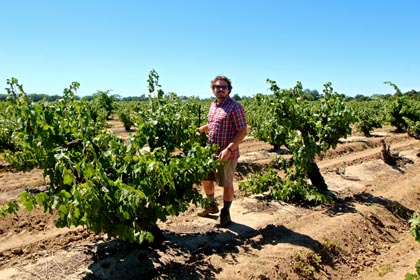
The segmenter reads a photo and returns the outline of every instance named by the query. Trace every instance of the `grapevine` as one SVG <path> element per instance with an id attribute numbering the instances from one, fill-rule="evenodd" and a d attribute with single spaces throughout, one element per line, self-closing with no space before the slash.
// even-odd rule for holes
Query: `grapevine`
<path id="1" fill-rule="evenodd" d="M 165 221 L 168 215 L 177 215 L 186 210 L 190 203 L 202 203 L 202 197 L 194 186 L 212 169 L 219 164 L 213 154 L 217 147 L 202 146 L 195 134 L 197 129 L 197 120 L 175 95 L 166 95 L 159 87 L 156 72 L 151 72 L 150 81 L 153 85 L 150 100 L 152 110 L 140 113 L 136 122 L 137 130 L 126 143 L 114 134 L 105 129 L 103 119 L 92 119 L 93 106 L 74 98 L 79 83 L 73 83 L 70 88 L 65 90 L 63 99 L 55 103 L 31 103 L 21 85 L 14 78 L 10 82 L 9 94 L 12 100 L 10 106 L 17 124 L 12 137 L 18 145 L 18 151 L 6 153 L 6 159 L 22 170 L 37 168 L 42 169 L 49 182 L 46 191 L 34 195 L 24 192 L 20 195 L 20 202 L 30 211 L 38 204 L 47 212 L 57 212 L 59 216 L 55 223 L 59 227 L 66 227 L 83 225 L 94 232 L 104 232 L 113 237 L 135 243 L 151 242 L 159 231 L 156 225 L 158 220 Z M 12 202 L 1 208 L 0 214 L 17 212 L 16 203 Z M 158 94 L 153 98 L 156 88 Z"/>
<path id="2" fill-rule="evenodd" d="M 258 110 L 265 112 L 264 117 L 254 123 L 253 134 L 262 140 L 271 142 L 275 147 L 284 146 L 292 156 L 287 159 L 281 156 L 277 157 L 277 166 L 285 171 L 285 179 L 279 178 L 273 184 L 273 179 L 267 180 L 259 178 L 240 184 L 240 188 L 246 191 L 253 192 L 255 181 L 262 180 L 271 183 L 266 187 L 270 192 L 271 196 L 276 199 L 287 200 L 299 200 L 321 202 L 326 202 L 330 199 L 321 193 L 327 191 L 327 186 L 315 162 L 315 157 L 331 148 L 335 148 L 341 137 L 346 137 L 351 131 L 350 125 L 351 117 L 349 108 L 345 106 L 344 102 L 338 94 L 334 93 L 330 83 L 325 84 L 324 94 L 317 104 L 311 103 L 304 98 L 304 92 L 299 81 L 292 90 L 283 90 L 278 87 L 275 81 L 267 80 L 271 86 L 272 96 L 257 96 L 256 101 L 261 108 Z M 307 182 L 306 178 L 311 179 L 312 185 Z M 267 176 L 261 173 L 261 177 Z M 273 172 L 268 173 L 271 177 Z"/>

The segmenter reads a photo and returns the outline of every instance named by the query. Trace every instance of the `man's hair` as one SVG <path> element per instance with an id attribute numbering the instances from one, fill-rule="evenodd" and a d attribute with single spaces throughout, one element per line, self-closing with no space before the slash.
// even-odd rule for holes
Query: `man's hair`
<path id="1" fill-rule="evenodd" d="M 229 92 L 230 95 L 232 88 L 232 84 L 230 79 L 225 76 L 219 75 L 215 77 L 211 82 L 211 88 L 212 90 L 216 82 L 217 81 L 224 81 L 228 84 Z"/>

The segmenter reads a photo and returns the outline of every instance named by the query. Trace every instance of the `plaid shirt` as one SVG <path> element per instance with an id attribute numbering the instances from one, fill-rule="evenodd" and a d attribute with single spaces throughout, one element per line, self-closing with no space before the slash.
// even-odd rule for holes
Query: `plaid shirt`
<path id="1" fill-rule="evenodd" d="M 228 96 L 219 104 L 215 101 L 212 102 L 208 115 L 209 143 L 212 144 L 218 144 L 219 147 L 218 154 L 230 144 L 240 128 L 244 128 L 247 126 L 243 107 L 238 103 Z M 234 149 L 230 157 L 231 160 L 239 158 L 239 148 Z"/>

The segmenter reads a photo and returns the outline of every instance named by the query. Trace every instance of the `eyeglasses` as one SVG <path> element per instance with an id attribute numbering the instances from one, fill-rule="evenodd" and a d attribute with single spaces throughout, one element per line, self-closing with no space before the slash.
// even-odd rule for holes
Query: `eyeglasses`
<path id="1" fill-rule="evenodd" d="M 226 85 L 215 85 L 214 84 L 213 89 L 220 89 L 225 90 L 229 87 Z"/>

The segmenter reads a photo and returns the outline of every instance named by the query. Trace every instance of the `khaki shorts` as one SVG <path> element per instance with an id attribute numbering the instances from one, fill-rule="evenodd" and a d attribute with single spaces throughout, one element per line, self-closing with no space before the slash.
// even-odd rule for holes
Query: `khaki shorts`
<path id="1" fill-rule="evenodd" d="M 220 187 L 231 186 L 233 185 L 234 174 L 237 166 L 238 159 L 233 159 L 235 160 L 228 160 L 223 162 L 215 172 L 211 172 L 204 180 L 212 181 L 216 181 L 216 182 Z"/>

